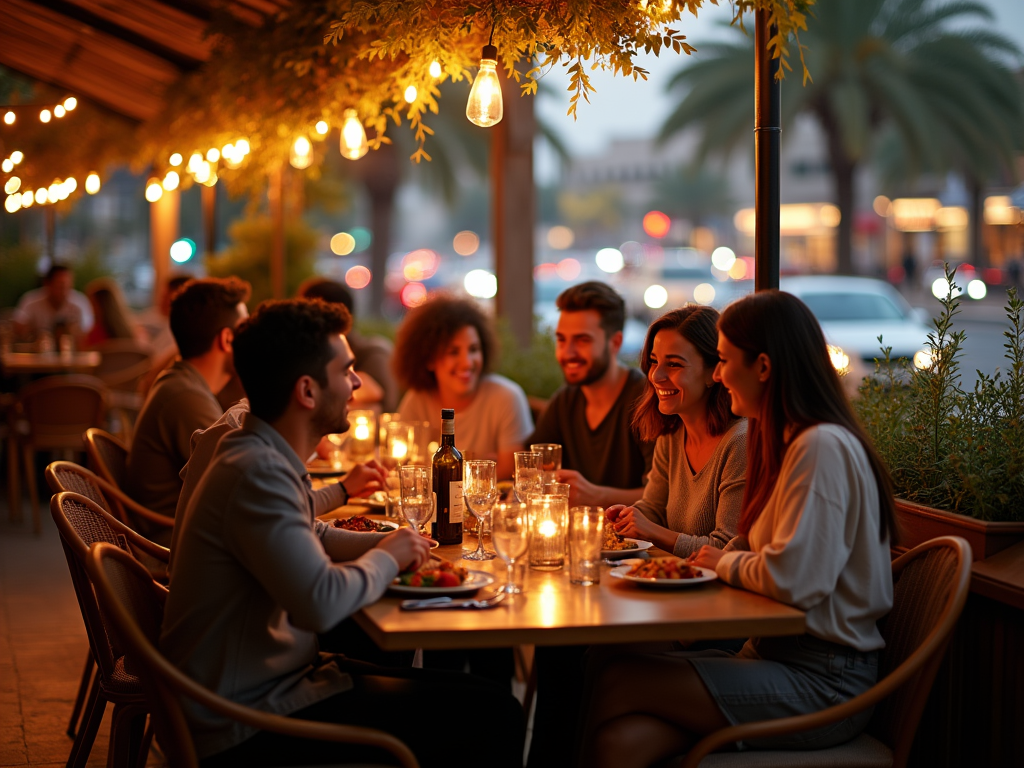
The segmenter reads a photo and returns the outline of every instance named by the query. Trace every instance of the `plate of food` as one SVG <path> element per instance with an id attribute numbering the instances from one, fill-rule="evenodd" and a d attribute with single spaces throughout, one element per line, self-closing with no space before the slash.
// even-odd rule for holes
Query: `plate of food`
<path id="1" fill-rule="evenodd" d="M 397 594 L 417 596 L 433 596 L 467 594 L 473 593 L 482 588 L 494 583 L 496 577 L 483 571 L 469 570 L 445 560 L 431 559 L 419 570 L 400 573 L 389 587 L 390 591 Z"/>
<path id="2" fill-rule="evenodd" d="M 634 557 L 639 553 L 653 547 L 651 542 L 630 538 L 623 537 L 610 528 L 606 528 L 604 541 L 601 554 L 602 558 L 615 560 L 630 557 Z"/>
<path id="3" fill-rule="evenodd" d="M 718 577 L 715 571 L 709 569 L 691 565 L 679 558 L 669 557 L 665 558 L 655 558 L 638 564 L 621 566 L 611 569 L 610 576 L 645 587 L 673 589 L 694 586 L 716 580 Z"/>
<path id="4" fill-rule="evenodd" d="M 363 515 L 355 515 L 350 517 L 335 519 L 332 523 L 334 527 L 357 532 L 390 532 L 395 530 L 400 526 L 394 521 L 372 519 Z"/>

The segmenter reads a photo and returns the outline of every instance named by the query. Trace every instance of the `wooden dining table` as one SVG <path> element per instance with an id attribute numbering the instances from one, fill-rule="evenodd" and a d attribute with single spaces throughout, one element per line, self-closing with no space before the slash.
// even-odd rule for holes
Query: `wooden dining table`
<path id="1" fill-rule="evenodd" d="M 76 351 L 72 352 L 3 352 L 0 356 L 0 366 L 6 376 L 19 375 L 59 374 L 66 373 L 91 373 L 98 368 L 102 360 L 101 353 L 97 351 Z"/>
<path id="2" fill-rule="evenodd" d="M 525 570 L 523 594 L 509 596 L 496 607 L 484 610 L 403 611 L 399 603 L 410 595 L 389 595 L 357 612 L 355 620 L 383 650 L 488 648 L 520 644 L 547 645 L 597 644 L 671 640 L 690 641 L 759 636 L 799 635 L 805 631 L 805 612 L 760 595 L 728 586 L 720 581 L 673 589 L 646 588 L 614 578 L 609 565 L 602 565 L 600 583 L 593 586 L 570 585 L 567 567 L 554 571 Z M 493 575 L 494 584 L 479 591 L 483 595 L 490 595 L 506 580 L 506 564 L 498 558 L 487 561 L 462 560 L 462 551 L 475 548 L 476 538 L 467 535 L 463 545 L 441 546 L 434 553 L 463 567 Z M 323 519 L 379 511 L 351 504 L 327 515 Z"/>

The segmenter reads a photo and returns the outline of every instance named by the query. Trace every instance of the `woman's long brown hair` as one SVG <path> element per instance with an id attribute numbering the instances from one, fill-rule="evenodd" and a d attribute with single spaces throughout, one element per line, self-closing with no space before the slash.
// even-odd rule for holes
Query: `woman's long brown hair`
<path id="1" fill-rule="evenodd" d="M 777 482 L 785 450 L 784 432 L 788 424 L 794 428 L 790 439 L 809 427 L 824 423 L 840 425 L 855 435 L 864 448 L 877 485 L 880 507 L 880 537 L 895 543 L 897 536 L 894 495 L 890 475 L 853 411 L 830 359 L 824 337 L 818 322 L 806 305 L 793 295 L 775 289 L 752 294 L 728 306 L 719 319 L 718 328 L 731 344 L 743 351 L 748 365 L 764 352 L 771 362 L 771 373 L 758 417 L 748 420 L 748 451 L 747 474 L 739 532 L 746 535 L 763 510 Z"/>

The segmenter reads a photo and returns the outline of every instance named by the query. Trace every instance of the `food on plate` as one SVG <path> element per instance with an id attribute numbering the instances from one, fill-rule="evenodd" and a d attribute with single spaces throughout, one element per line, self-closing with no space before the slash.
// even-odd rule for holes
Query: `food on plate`
<path id="1" fill-rule="evenodd" d="M 457 566 L 447 560 L 431 560 L 418 570 L 400 573 L 395 580 L 396 584 L 414 587 L 454 587 L 461 586 L 469 574 L 465 567 Z"/>
<path id="2" fill-rule="evenodd" d="M 379 522 L 361 515 L 356 515 L 349 518 L 334 520 L 333 526 L 341 529 L 360 532 L 389 532 L 394 530 L 394 525 L 386 522 Z"/>
<path id="3" fill-rule="evenodd" d="M 657 558 L 634 565 L 627 575 L 636 578 L 661 579 L 690 579 L 702 577 L 702 573 L 700 569 L 686 564 L 683 560 L 676 558 Z"/>
<path id="4" fill-rule="evenodd" d="M 626 539 L 609 527 L 606 527 L 602 549 L 606 551 L 618 551 L 638 548 L 637 542 Z"/>

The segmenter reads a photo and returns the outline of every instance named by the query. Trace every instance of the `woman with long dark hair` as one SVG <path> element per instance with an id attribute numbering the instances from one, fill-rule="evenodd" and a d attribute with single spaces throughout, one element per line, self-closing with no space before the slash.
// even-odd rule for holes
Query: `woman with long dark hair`
<path id="1" fill-rule="evenodd" d="M 665 313 L 649 327 L 639 364 L 648 382 L 633 414 L 633 427 L 641 441 L 656 442 L 652 466 L 642 499 L 631 506 L 614 505 L 605 512 L 611 525 L 620 535 L 652 542 L 659 547 L 681 557 L 689 556 L 705 544 L 722 548 L 736 535 L 741 509 L 746 468 L 746 422 L 730 413 L 729 397 L 721 383 L 712 379 L 718 359 L 716 323 L 720 314 L 712 308 L 693 304 Z"/>
<path id="2" fill-rule="evenodd" d="M 764 291 L 730 305 L 719 320 L 719 363 L 714 377 L 729 391 L 733 414 L 748 417 L 748 471 L 738 538 L 723 550 L 705 546 L 695 556 L 698 565 L 715 569 L 722 581 L 798 607 L 806 613 L 806 634 L 792 638 L 752 638 L 736 656 L 717 652 L 630 655 L 610 662 L 600 672 L 589 716 L 590 736 L 584 739 L 585 764 L 597 766 L 645 766 L 686 750 L 698 737 L 731 724 L 816 712 L 860 694 L 876 682 L 878 651 L 885 645 L 876 623 L 892 608 L 890 545 L 896 536 L 895 507 L 890 478 L 850 407 L 829 357 L 823 334 L 811 312 L 797 297 L 778 291 Z M 855 737 L 872 716 L 868 710 L 830 727 L 749 744 L 755 747 L 811 749 L 833 746 Z"/>

